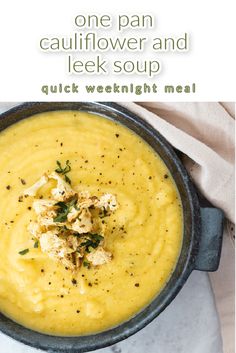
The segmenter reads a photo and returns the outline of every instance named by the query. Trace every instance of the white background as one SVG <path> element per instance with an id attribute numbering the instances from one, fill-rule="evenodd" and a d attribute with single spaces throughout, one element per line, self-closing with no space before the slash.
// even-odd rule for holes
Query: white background
<path id="1" fill-rule="evenodd" d="M 235 100 L 235 64 L 233 32 L 234 28 L 234 20 L 233 1 L 216 1 L 205 0 L 191 1 L 187 0 L 169 1 L 146 0 L 133 2 L 126 0 L 113 1 L 109 0 L 83 1 L 74 0 L 66 1 L 53 0 L 27 1 L 8 1 L 0 2 L 0 101 L 61 100 L 100 100 L 104 101 L 108 100 L 177 101 L 230 101 Z M 118 13 L 131 14 L 152 14 L 156 16 L 156 28 L 148 32 L 142 31 L 142 35 L 161 36 L 159 35 L 178 36 L 188 31 L 191 36 L 190 52 L 180 54 L 166 53 L 161 55 L 155 54 L 163 63 L 162 73 L 151 80 L 142 76 L 96 76 L 87 75 L 79 76 L 66 74 L 64 54 L 40 53 L 38 43 L 40 38 L 46 35 L 67 35 L 76 30 L 74 23 L 74 17 L 79 14 L 90 13 L 107 13 L 113 16 Z M 126 84 L 132 81 L 137 84 L 144 83 L 155 83 L 160 87 L 166 84 L 179 84 L 186 85 L 195 82 L 197 86 L 196 94 L 165 94 L 161 91 L 157 94 L 153 94 L 138 96 L 130 94 L 97 94 L 89 95 L 84 92 L 83 88 L 84 84 L 111 84 L 115 82 Z M 57 94 L 46 96 L 41 93 L 41 86 L 45 84 L 72 83 L 78 83 L 81 89 L 80 94 Z M 142 58 L 140 53 L 131 54 L 132 58 Z M 116 54 L 117 58 L 125 57 L 121 54 Z"/>

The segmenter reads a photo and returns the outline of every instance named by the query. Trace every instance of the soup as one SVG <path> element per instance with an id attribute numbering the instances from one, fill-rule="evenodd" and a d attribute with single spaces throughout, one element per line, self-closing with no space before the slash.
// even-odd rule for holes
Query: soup
<path id="1" fill-rule="evenodd" d="M 2 313 L 24 326 L 43 333 L 62 336 L 79 335 L 100 332 L 126 321 L 147 305 L 164 287 L 175 267 L 181 249 L 183 228 L 181 202 L 174 182 L 166 166 L 157 154 L 141 138 L 125 127 L 113 121 L 90 113 L 70 111 L 57 111 L 39 114 L 18 122 L 0 133 L 0 178 L 1 182 L 0 195 L 0 251 L 1 255 L 0 270 L 0 309 Z M 35 221 L 36 216 L 32 206 L 32 197 L 22 197 L 24 190 L 41 178 L 42 174 L 55 172 L 59 162 L 64 166 L 68 163 L 71 169 L 67 175 L 72 187 L 79 192 L 83 190 L 99 197 L 105 194 L 115 195 L 119 207 L 106 220 L 106 249 L 112 256 L 111 261 L 97 266 L 79 266 L 76 270 L 72 270 L 60 262 L 48 256 L 34 240 L 28 230 L 29 224 Z M 45 197 L 49 191 L 46 185 L 38 192 L 38 199 Z"/>

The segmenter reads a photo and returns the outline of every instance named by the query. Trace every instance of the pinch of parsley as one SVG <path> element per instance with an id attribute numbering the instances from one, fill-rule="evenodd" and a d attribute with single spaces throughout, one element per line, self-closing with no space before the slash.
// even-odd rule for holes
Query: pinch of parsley
<path id="1" fill-rule="evenodd" d="M 39 241 L 37 239 L 34 244 L 34 248 L 38 248 L 39 246 Z"/>
<path id="2" fill-rule="evenodd" d="M 65 181 L 70 184 L 71 184 L 71 179 L 67 176 L 67 172 L 68 174 L 71 170 L 71 167 L 69 159 L 68 161 L 67 159 L 66 164 L 64 168 L 63 167 L 60 161 L 57 160 L 56 162 L 57 166 L 58 167 L 54 170 L 59 174 L 60 174 L 64 175 Z"/>
<path id="3" fill-rule="evenodd" d="M 89 270 L 90 266 L 90 262 L 89 262 L 85 260 L 83 262 L 83 266 L 88 268 Z"/>
<path id="4" fill-rule="evenodd" d="M 65 181 L 70 184 L 71 184 L 71 180 L 67 175 L 63 176 L 65 177 Z"/>
<path id="5" fill-rule="evenodd" d="M 54 217 L 53 221 L 57 223 L 65 222 L 67 219 L 67 217 L 73 207 L 74 207 L 77 209 L 76 205 L 77 201 L 77 195 L 70 200 L 71 201 L 65 202 L 58 202 L 55 206 L 59 207 L 58 208 L 56 217 Z"/>
<path id="6" fill-rule="evenodd" d="M 21 255 L 24 255 L 28 253 L 29 251 L 28 247 L 27 249 L 26 249 L 19 251 L 20 256 Z"/>

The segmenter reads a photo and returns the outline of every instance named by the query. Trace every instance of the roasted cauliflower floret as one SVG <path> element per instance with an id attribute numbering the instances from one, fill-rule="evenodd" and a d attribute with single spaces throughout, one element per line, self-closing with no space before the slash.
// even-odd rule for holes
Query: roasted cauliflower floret
<path id="1" fill-rule="evenodd" d="M 55 227 L 55 223 L 54 218 L 55 220 L 56 212 L 54 211 L 48 211 L 47 214 L 41 215 L 38 216 L 38 221 L 41 226 L 42 226 L 51 227 L 49 226 Z M 63 226 L 64 224 L 65 223 L 61 223 L 57 222 L 57 226 Z"/>
<path id="2" fill-rule="evenodd" d="M 75 220 L 78 216 L 80 212 L 80 211 L 77 207 L 77 209 L 74 207 L 73 206 L 67 216 L 68 223 L 69 222 L 71 222 Z"/>
<path id="3" fill-rule="evenodd" d="M 75 192 L 68 183 L 63 180 L 57 173 L 53 172 L 48 177 L 57 181 L 57 187 L 53 189 L 52 189 L 51 193 L 55 200 L 58 201 L 64 201 L 72 197 L 76 194 Z"/>
<path id="4" fill-rule="evenodd" d="M 73 223 L 72 224 L 71 228 L 76 232 L 77 232 L 80 234 L 91 232 L 93 224 L 92 223 L 92 217 L 90 211 L 87 209 L 82 209 L 82 210 L 75 222 Z"/>
<path id="5" fill-rule="evenodd" d="M 78 204 L 77 204 L 79 208 L 90 208 L 92 206 L 96 207 L 97 204 L 99 200 L 96 196 L 91 196 L 89 192 L 87 191 L 83 191 L 78 193 Z"/>
<path id="6" fill-rule="evenodd" d="M 111 211 L 112 212 L 116 210 L 118 206 L 117 205 L 116 197 L 112 194 L 107 193 L 103 195 L 102 196 L 99 201 L 96 207 L 103 208 L 107 211 Z"/>
<path id="7" fill-rule="evenodd" d="M 56 202 L 54 200 L 46 199 L 38 199 L 40 200 L 35 200 L 33 203 L 33 208 L 36 214 L 38 215 L 42 214 L 41 215 L 46 213 L 50 210 L 52 210 L 55 205 Z"/>
<path id="8" fill-rule="evenodd" d="M 104 250 L 103 247 L 99 246 L 97 249 L 87 255 L 86 256 L 87 259 L 92 265 L 97 266 L 105 264 L 111 261 L 112 259 L 112 255 L 111 253 Z"/>
<path id="9" fill-rule="evenodd" d="M 59 237 L 57 232 L 55 230 L 53 231 L 46 231 L 48 232 L 42 234 L 39 240 L 41 248 L 43 252 L 47 253 L 50 258 L 58 260 L 64 263 L 64 259 L 65 261 L 68 265 L 68 260 L 70 260 L 70 255 L 74 252 L 73 248 L 69 247 L 69 246 L 66 240 Z"/>
<path id="10" fill-rule="evenodd" d="M 42 232 L 42 228 L 38 222 L 30 222 L 27 228 L 29 232 L 34 238 L 38 238 L 41 234 Z"/>
<path id="11" fill-rule="evenodd" d="M 79 238 L 72 235 L 68 235 L 70 236 L 67 236 L 67 240 L 66 238 L 68 246 L 74 250 L 75 251 L 77 250 L 79 245 L 80 245 L 81 241 L 79 241 Z"/>
<path id="12" fill-rule="evenodd" d="M 24 191 L 23 195 L 28 196 L 36 196 L 37 193 L 40 188 L 45 185 L 48 181 L 48 175 L 46 174 L 44 174 L 38 181 L 29 188 Z"/>

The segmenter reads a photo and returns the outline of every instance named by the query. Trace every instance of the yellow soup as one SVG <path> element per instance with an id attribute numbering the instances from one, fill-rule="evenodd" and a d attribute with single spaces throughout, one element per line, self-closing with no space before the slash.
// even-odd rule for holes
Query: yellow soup
<path id="1" fill-rule="evenodd" d="M 7 316 L 27 327 L 44 333 L 56 335 L 80 335 L 102 331 L 118 324 L 132 317 L 153 299 L 166 283 L 176 265 L 182 242 L 182 207 L 175 184 L 165 165 L 159 157 L 143 140 L 127 128 L 107 119 L 87 113 L 68 111 L 60 111 L 40 114 L 23 120 L 0 133 L 0 216 L 0 310 Z M 20 196 L 25 189 L 35 183 L 43 173 L 56 170 L 56 160 L 71 162 L 70 178 L 73 186 L 78 190 L 87 190 L 97 196 L 107 193 L 115 194 L 120 207 L 108 220 L 106 249 L 114 255 L 112 261 L 105 265 L 92 268 L 81 267 L 77 273 L 73 273 L 57 262 L 50 258 L 38 248 L 34 248 L 34 243 L 27 229 L 28 224 L 35 218 L 30 197 L 21 200 Z M 29 248 L 28 254 L 20 255 L 20 250 Z"/>

